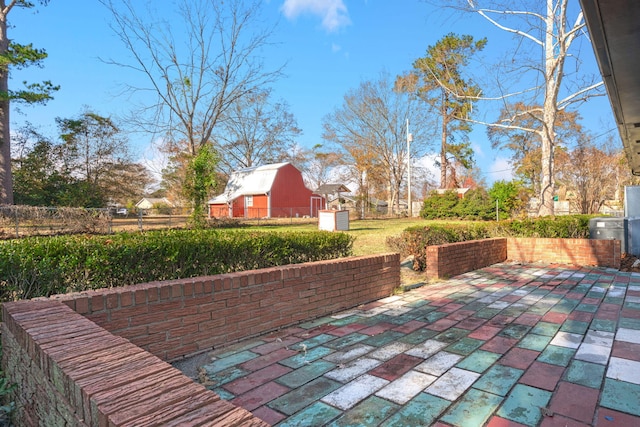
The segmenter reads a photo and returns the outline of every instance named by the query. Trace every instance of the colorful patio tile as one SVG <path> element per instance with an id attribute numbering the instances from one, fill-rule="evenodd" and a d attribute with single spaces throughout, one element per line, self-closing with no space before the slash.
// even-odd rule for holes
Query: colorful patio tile
<path id="1" fill-rule="evenodd" d="M 268 403 L 269 407 L 287 415 L 291 415 L 312 404 L 328 394 L 336 390 L 342 386 L 339 382 L 333 381 L 327 378 L 320 377 L 273 400 Z"/>
<path id="2" fill-rule="evenodd" d="M 541 354 L 537 359 L 542 362 L 563 366 L 567 366 L 575 353 L 575 349 L 555 346 L 550 344 Z"/>
<path id="3" fill-rule="evenodd" d="M 447 343 L 435 340 L 436 339 L 430 339 L 421 344 L 414 347 L 406 352 L 409 355 L 422 358 L 427 359 L 440 350 L 447 346 Z"/>
<path id="4" fill-rule="evenodd" d="M 503 328 L 502 331 L 497 335 L 516 339 L 520 339 L 526 335 L 531 328 L 526 325 L 512 324 Z"/>
<path id="5" fill-rule="evenodd" d="M 441 351 L 432 356 L 428 359 L 415 367 L 415 370 L 436 376 L 440 376 L 462 359 L 462 356 L 444 351 Z"/>
<path id="6" fill-rule="evenodd" d="M 474 383 L 473 388 L 491 393 L 494 395 L 505 396 L 522 375 L 525 372 L 522 370 L 502 365 L 495 365 L 488 370 Z"/>
<path id="7" fill-rule="evenodd" d="M 564 379 L 569 382 L 597 389 L 599 389 L 601 386 L 605 371 L 605 366 L 598 364 L 577 360 L 573 360 L 564 375 Z"/>
<path id="8" fill-rule="evenodd" d="M 606 374 L 607 378 L 610 378 L 640 385 L 640 362 L 616 357 L 612 357 L 609 362 L 609 365 Z"/>
<path id="9" fill-rule="evenodd" d="M 560 331 L 554 337 L 551 341 L 551 345 L 562 347 L 574 349 L 578 349 L 578 348 L 582 342 L 583 335 L 576 333 L 572 333 Z"/>
<path id="10" fill-rule="evenodd" d="M 397 341 L 399 342 L 392 343 L 373 351 L 369 353 L 368 357 L 369 357 L 383 361 L 389 360 L 390 359 L 413 348 L 414 346 L 408 343 Z"/>
<path id="11" fill-rule="evenodd" d="M 476 381 L 480 374 L 454 367 L 449 370 L 425 390 L 428 393 L 452 401 L 454 401 L 461 395 Z"/>
<path id="12" fill-rule="evenodd" d="M 416 345 L 424 342 L 438 334 L 438 332 L 424 328 L 421 328 L 398 339 L 399 342 L 410 343 L 408 344 Z"/>
<path id="13" fill-rule="evenodd" d="M 531 364 L 537 358 L 540 353 L 537 351 L 523 348 L 515 347 L 507 352 L 499 361 L 500 364 L 523 370 L 527 369 Z"/>
<path id="14" fill-rule="evenodd" d="M 502 398 L 493 394 L 473 388 L 468 391 L 458 402 L 441 417 L 441 421 L 457 426 L 483 426 L 488 419 L 502 401 Z"/>
<path id="15" fill-rule="evenodd" d="M 640 425 L 640 373 L 640 274 L 620 273 L 612 269 L 524 266 L 504 263 L 462 275 L 445 282 L 419 287 L 398 295 L 277 332 L 211 353 L 214 360 L 201 368 L 213 384 L 208 386 L 224 398 L 239 404 L 276 426 L 337 426 L 484 425 L 488 427 L 555 426 L 588 426 L 596 418 L 601 425 Z M 602 406 L 596 411 L 599 390 Z"/>
<path id="16" fill-rule="evenodd" d="M 342 411 L 322 402 L 316 402 L 303 410 L 276 425 L 279 427 L 300 427 L 319 426 L 328 424 L 331 420 L 336 418 L 342 414 Z"/>
<path id="17" fill-rule="evenodd" d="M 560 382 L 557 390 L 554 394 L 549 405 L 551 412 L 555 414 L 560 414 L 572 419 L 578 420 L 587 423 L 591 423 L 595 413 L 599 395 L 599 390 L 579 385 L 566 382 Z"/>
<path id="18" fill-rule="evenodd" d="M 359 376 L 380 365 L 382 362 L 378 360 L 369 358 L 360 358 L 355 360 L 354 360 L 345 365 L 340 365 L 335 369 L 326 373 L 325 376 L 340 382 L 345 383 L 350 381 Z"/>
<path id="19" fill-rule="evenodd" d="M 239 395 L 249 391 L 259 386 L 275 379 L 290 372 L 291 368 L 276 364 L 273 366 L 268 366 L 260 370 L 253 372 L 234 381 L 228 383 L 223 386 L 225 389 L 236 395 Z"/>
<path id="20" fill-rule="evenodd" d="M 616 328 L 617 321 L 613 320 L 599 319 L 594 319 L 590 325 L 590 329 L 598 331 L 615 332 Z"/>
<path id="21" fill-rule="evenodd" d="M 405 335 L 404 333 L 392 330 L 388 330 L 380 334 L 373 336 L 361 341 L 362 344 L 376 347 L 380 347 L 385 345 L 396 340 Z"/>
<path id="22" fill-rule="evenodd" d="M 506 353 L 509 349 L 516 345 L 518 341 L 517 339 L 500 336 L 496 336 L 488 341 L 480 347 L 482 350 L 489 351 L 502 354 Z"/>
<path id="23" fill-rule="evenodd" d="M 321 376 L 325 373 L 335 368 L 337 366 L 333 363 L 331 363 L 324 360 L 318 360 L 292 371 L 280 377 L 275 381 L 290 388 L 297 388 Z"/>
<path id="24" fill-rule="evenodd" d="M 419 426 L 429 426 L 433 424 L 444 410 L 451 405 L 451 401 L 426 393 L 421 393 L 406 404 L 387 420 L 380 425 L 382 427 L 396 427 Z"/>
<path id="25" fill-rule="evenodd" d="M 238 353 L 231 354 L 226 357 L 216 360 L 209 364 L 205 365 L 206 372 L 214 373 L 222 371 L 233 366 L 239 365 L 244 362 L 259 357 L 259 354 L 254 353 L 250 351 L 242 351 Z"/>
<path id="26" fill-rule="evenodd" d="M 609 409 L 608 408 L 600 407 L 598 410 L 596 425 L 599 426 L 623 427 L 640 425 L 640 417 L 627 414 Z"/>
<path id="27" fill-rule="evenodd" d="M 580 360 L 606 365 L 608 361 L 613 341 L 613 333 L 596 331 L 589 331 L 585 337 L 583 342 L 578 349 L 574 357 Z"/>
<path id="28" fill-rule="evenodd" d="M 300 352 L 296 355 L 279 361 L 278 363 L 291 368 L 296 369 L 301 367 L 312 362 L 321 358 L 329 354 L 333 353 L 333 350 L 327 347 L 319 346 L 320 347 L 315 347 L 307 351 Z"/>
<path id="29" fill-rule="evenodd" d="M 368 371 L 371 374 L 383 378 L 390 381 L 394 381 L 408 371 L 423 361 L 423 359 L 405 354 L 399 354 L 380 365 Z"/>
<path id="30" fill-rule="evenodd" d="M 615 340 L 611 354 L 611 356 L 633 360 L 640 361 L 640 344 L 638 344 L 622 341 Z"/>
<path id="31" fill-rule="evenodd" d="M 231 400 L 232 403 L 251 411 L 290 391 L 289 388 L 274 382 L 269 382 L 251 390 L 250 391 Z"/>
<path id="32" fill-rule="evenodd" d="M 640 344 L 640 330 L 624 328 L 620 327 L 615 335 L 615 339 L 621 341 L 629 342 L 631 343 Z"/>
<path id="33" fill-rule="evenodd" d="M 339 338 L 335 339 L 324 344 L 324 346 L 336 350 L 340 350 L 367 339 L 370 338 L 368 335 L 357 333 L 352 333 Z"/>
<path id="34" fill-rule="evenodd" d="M 256 416 L 266 422 L 270 425 L 275 425 L 279 422 L 286 418 L 286 415 L 277 412 L 266 406 L 262 406 L 251 412 Z"/>
<path id="35" fill-rule="evenodd" d="M 608 378 L 605 378 L 604 386 L 602 390 L 602 394 L 600 404 L 605 407 L 623 412 L 637 416 L 640 416 L 640 405 L 637 404 L 640 402 L 640 385 Z"/>
<path id="36" fill-rule="evenodd" d="M 437 379 L 436 376 L 423 373 L 411 370 L 402 376 L 384 387 L 375 394 L 378 396 L 399 404 L 404 404 L 416 396 Z"/>
<path id="37" fill-rule="evenodd" d="M 289 346 L 290 349 L 298 351 L 304 348 L 309 349 L 313 348 L 335 339 L 335 336 L 328 334 L 323 333 L 304 340 Z"/>
<path id="38" fill-rule="evenodd" d="M 470 354 L 484 344 L 485 341 L 466 337 L 446 347 L 445 350 L 449 352 L 458 354 L 464 356 Z"/>
<path id="39" fill-rule="evenodd" d="M 497 413 L 500 417 L 520 423 L 529 426 L 536 426 L 540 421 L 543 415 L 542 410 L 546 407 L 553 393 L 518 383 L 503 402 Z"/>
<path id="40" fill-rule="evenodd" d="M 328 355 L 324 356 L 324 360 L 338 364 L 342 363 L 346 363 L 356 358 L 367 354 L 371 352 L 377 348 L 375 347 L 359 343 L 355 345 L 344 350 L 335 352 Z"/>
<path id="41" fill-rule="evenodd" d="M 544 350 L 551 340 L 552 338 L 551 336 L 537 335 L 532 333 L 528 333 L 525 337 L 521 339 L 517 346 L 523 348 L 540 352 Z"/>
<path id="42" fill-rule="evenodd" d="M 479 373 L 483 372 L 495 363 L 502 355 L 495 353 L 482 350 L 477 350 L 454 366 L 459 368 Z"/>
<path id="43" fill-rule="evenodd" d="M 435 340 L 449 344 L 456 342 L 466 336 L 469 332 L 468 330 L 457 328 L 449 328 L 449 329 L 439 334 L 434 337 Z"/>
<path id="44" fill-rule="evenodd" d="M 556 334 L 561 326 L 561 324 L 557 323 L 552 323 L 543 321 L 538 323 L 531 329 L 530 333 L 540 335 L 552 337 Z"/>
<path id="45" fill-rule="evenodd" d="M 375 396 L 371 396 L 350 410 L 346 412 L 340 417 L 336 419 L 327 426 L 331 427 L 373 427 L 377 426 L 392 413 L 398 409 L 398 405 Z"/>
<path id="46" fill-rule="evenodd" d="M 372 375 L 365 374 L 359 377 L 338 389 L 330 393 L 321 399 L 324 402 L 343 410 L 349 409 L 357 404 L 389 383 L 389 381 L 383 379 Z"/>
<path id="47" fill-rule="evenodd" d="M 531 366 L 520 379 L 521 383 L 545 390 L 551 391 L 555 390 L 556 386 L 560 379 L 565 369 L 563 366 L 554 365 L 540 362 L 534 362 Z"/>

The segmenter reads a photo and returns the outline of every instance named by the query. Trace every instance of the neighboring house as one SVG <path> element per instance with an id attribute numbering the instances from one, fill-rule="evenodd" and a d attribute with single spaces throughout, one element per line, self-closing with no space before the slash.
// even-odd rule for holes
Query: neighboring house
<path id="1" fill-rule="evenodd" d="M 290 163 L 279 163 L 241 169 L 232 173 L 223 193 L 209 200 L 209 217 L 215 217 L 258 218 L 318 216 L 318 211 L 325 208 L 324 198 L 308 189 L 304 183 L 301 172 Z"/>
<path id="2" fill-rule="evenodd" d="M 369 206 L 375 213 L 380 214 L 387 214 L 388 212 L 388 202 L 374 197 L 370 197 L 369 200 Z"/>
<path id="3" fill-rule="evenodd" d="M 327 203 L 328 209 L 345 210 L 355 210 L 357 206 L 357 201 L 355 197 L 351 195 L 338 195 L 334 194 L 327 197 Z"/>
<path id="4" fill-rule="evenodd" d="M 434 190 L 440 195 L 444 194 L 448 191 L 453 191 L 457 193 L 457 194 L 460 199 L 464 198 L 466 194 L 471 188 L 467 187 L 463 188 L 459 188 L 445 189 L 440 189 Z"/>
<path id="5" fill-rule="evenodd" d="M 160 206 L 165 207 L 171 207 L 169 208 L 175 207 L 173 203 L 166 198 L 153 198 L 143 197 L 140 201 L 136 203 L 135 207 L 140 210 L 147 211 Z"/>

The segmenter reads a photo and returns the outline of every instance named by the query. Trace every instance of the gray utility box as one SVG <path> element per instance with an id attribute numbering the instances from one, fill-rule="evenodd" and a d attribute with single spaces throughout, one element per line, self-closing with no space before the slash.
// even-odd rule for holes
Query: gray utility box
<path id="1" fill-rule="evenodd" d="M 622 253 L 631 254 L 635 256 L 640 256 L 640 217 L 597 217 L 589 220 L 590 239 L 615 239 L 621 241 L 621 249 Z"/>

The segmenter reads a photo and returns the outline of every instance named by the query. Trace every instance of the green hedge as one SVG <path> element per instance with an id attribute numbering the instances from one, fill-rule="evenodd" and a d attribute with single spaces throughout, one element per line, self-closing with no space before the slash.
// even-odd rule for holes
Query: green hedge
<path id="1" fill-rule="evenodd" d="M 594 216 L 586 215 L 572 215 L 568 216 L 550 217 L 520 220 L 509 220 L 497 222 L 436 223 L 431 223 L 425 226 L 408 227 L 400 236 L 387 239 L 387 245 L 393 250 L 400 252 L 403 257 L 411 255 L 414 257 L 414 270 L 423 271 L 426 267 L 426 246 L 435 245 L 496 237 L 530 237 L 553 238 L 589 238 L 589 232 L 588 221 Z"/>
<path id="2" fill-rule="evenodd" d="M 24 299 L 82 290 L 119 286 L 154 281 L 209 275 L 281 265 L 337 258 L 351 255 L 354 238 L 344 233 L 314 232 L 269 232 L 214 230 L 166 230 L 141 233 L 125 233 L 109 236 L 69 236 L 37 237 L 0 242 L 0 301 Z"/>

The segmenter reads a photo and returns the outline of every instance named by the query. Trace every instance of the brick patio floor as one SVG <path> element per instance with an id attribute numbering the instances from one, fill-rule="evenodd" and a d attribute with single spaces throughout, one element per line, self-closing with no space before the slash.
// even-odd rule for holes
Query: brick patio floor
<path id="1" fill-rule="evenodd" d="M 339 314 L 310 321 L 269 336 L 251 339 L 211 353 L 200 370 L 199 380 L 222 397 L 249 410 L 274 426 L 491 426 L 640 426 L 640 274 L 620 272 L 612 269 L 558 265 L 524 265 L 503 263 L 405 292 Z"/>

